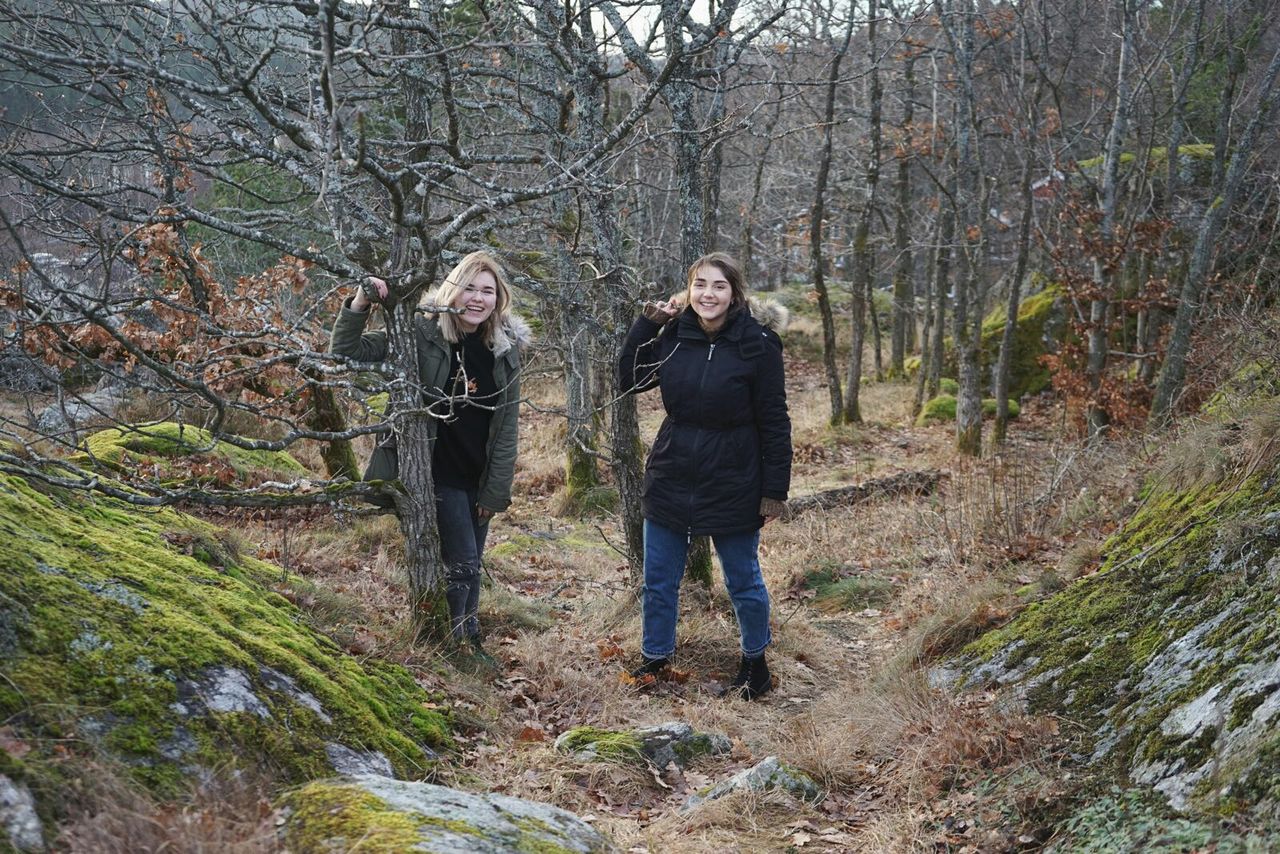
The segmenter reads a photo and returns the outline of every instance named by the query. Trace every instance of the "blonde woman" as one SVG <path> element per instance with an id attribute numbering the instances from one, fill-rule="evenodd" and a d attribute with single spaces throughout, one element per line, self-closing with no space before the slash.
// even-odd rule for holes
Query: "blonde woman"
<path id="1" fill-rule="evenodd" d="M 426 311 L 417 321 L 417 355 L 424 404 L 438 417 L 432 421 L 432 469 L 436 495 L 436 510 L 447 583 L 446 592 L 453 636 L 481 648 L 477 611 L 481 577 L 481 560 L 490 518 L 509 507 L 517 448 L 520 352 L 531 340 L 529 326 L 512 311 L 511 291 L 502 265 L 489 253 L 472 252 L 458 263 L 437 290 L 422 297 L 421 306 L 452 311 Z M 363 287 L 345 300 L 332 331 L 330 351 L 360 361 L 382 361 L 388 353 L 385 331 L 364 332 L 372 304 Z M 395 438 L 379 444 L 364 478 L 390 481 L 397 476 Z M 366 285 L 384 299 L 388 292 L 385 281 L 370 276 Z"/>

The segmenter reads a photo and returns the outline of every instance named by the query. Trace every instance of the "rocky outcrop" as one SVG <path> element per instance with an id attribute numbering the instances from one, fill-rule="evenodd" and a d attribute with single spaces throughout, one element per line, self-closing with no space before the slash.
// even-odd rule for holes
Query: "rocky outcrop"
<path id="1" fill-rule="evenodd" d="M 1159 791 L 1180 811 L 1220 814 L 1260 808 L 1272 811 L 1280 801 L 1280 726 L 1280 497 L 1280 463 L 1274 450 L 1274 428 L 1280 405 L 1275 399 L 1256 405 L 1250 414 L 1227 421 L 1215 433 L 1200 432 L 1181 453 L 1185 462 L 1173 473 L 1151 480 L 1139 509 L 1104 546 L 1102 568 L 1046 601 L 1031 606 L 1014 621 L 971 645 L 946 679 L 965 687 L 1000 686 L 1035 710 L 1055 713 L 1083 725 L 1088 733 L 1087 761 L 1118 768 L 1135 784 Z M 1202 471 L 1187 471 L 1194 460 L 1202 460 Z"/>
<path id="2" fill-rule="evenodd" d="M 287 817 L 281 834 L 287 850 L 303 853 L 353 850 L 396 851 L 422 850 L 440 854 L 527 854 L 531 852 L 558 852 L 562 854 L 604 854 L 617 850 L 609 840 L 573 814 L 553 806 L 497 794 L 476 794 L 426 783 L 395 780 L 379 776 L 359 776 L 313 783 L 288 796 L 284 801 Z"/>
<path id="3" fill-rule="evenodd" d="M 25 786 L 16 784 L 5 775 L 0 774 L 0 826 L 5 834 L 0 840 L 7 839 L 10 846 L 18 851 L 42 851 L 44 847 L 42 824 L 36 812 L 34 798 Z"/>
<path id="4" fill-rule="evenodd" d="M 46 828 L 58 817 L 57 791 L 76 749 L 108 754 L 159 795 L 179 789 L 186 780 L 264 762 L 286 781 L 297 783 L 353 771 L 420 777 L 451 739 L 447 721 L 405 668 L 372 660 L 360 662 L 311 629 L 295 607 L 271 589 L 282 571 L 243 554 L 218 529 L 169 509 L 138 510 L 117 501 L 56 490 L 38 491 L 22 479 L 0 474 L 0 716 L 8 736 L 28 745 L 19 759 L 0 749 L 0 774 L 5 776 L 3 820 L 13 834 L 31 834 L 27 818 L 14 819 L 29 793 Z"/>

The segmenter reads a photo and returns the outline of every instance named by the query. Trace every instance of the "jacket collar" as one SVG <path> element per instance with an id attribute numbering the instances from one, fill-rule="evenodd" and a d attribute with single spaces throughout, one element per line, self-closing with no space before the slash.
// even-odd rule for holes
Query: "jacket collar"
<path id="1" fill-rule="evenodd" d="M 739 341 L 751 316 L 750 310 L 744 306 L 730 307 L 728 315 L 715 340 Z M 678 318 L 677 336 L 682 339 L 711 340 L 700 326 L 697 315 L 691 306 L 687 306 Z"/>

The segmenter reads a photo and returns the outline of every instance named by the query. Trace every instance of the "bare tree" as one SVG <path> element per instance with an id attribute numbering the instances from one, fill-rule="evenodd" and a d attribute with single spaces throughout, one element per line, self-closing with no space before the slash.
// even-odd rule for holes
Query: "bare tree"
<path id="1" fill-rule="evenodd" d="M 849 50 L 855 23 L 851 8 L 846 19 L 843 39 L 830 58 L 825 89 L 825 104 L 822 117 L 822 142 L 818 158 L 818 167 L 815 179 L 813 201 L 809 213 L 809 234 L 812 284 L 816 294 L 823 332 L 823 357 L 831 406 L 830 424 L 835 425 L 844 422 L 845 416 L 842 387 L 837 366 L 835 323 L 826 281 L 825 232 L 827 189 L 831 169 L 835 120 L 836 97 L 842 63 Z"/>
<path id="2" fill-rule="evenodd" d="M 1270 125 L 1272 115 L 1280 98 L 1276 83 L 1280 70 L 1280 48 L 1271 59 L 1259 86 L 1256 104 L 1248 123 L 1230 158 L 1230 165 L 1222 182 L 1220 192 L 1201 220 L 1185 281 L 1183 285 L 1165 360 L 1158 379 L 1149 419 L 1150 426 L 1160 426 L 1169 419 L 1174 402 L 1185 380 L 1186 360 L 1190 347 L 1193 324 L 1201 304 L 1203 290 L 1211 268 L 1215 245 L 1242 186 L 1255 147 L 1264 129 Z"/>
<path id="3" fill-rule="evenodd" d="M 568 190 L 606 158 L 646 115 L 674 69 L 659 69 L 602 137 L 556 161 L 547 155 L 542 117 L 522 92 L 524 19 L 505 10 L 458 10 L 438 4 L 294 4 L 249 0 L 233 7 L 207 0 L 163 7 L 141 0 L 91 4 L 29 0 L 0 8 L 0 24 L 11 35 L 0 48 L 1 71 L 45 89 L 46 107 L 10 121 L 0 172 L 16 198 L 4 223 L 19 257 L 39 272 L 39 250 L 65 257 L 93 256 L 105 274 L 101 290 L 89 298 L 48 279 L 52 300 L 75 318 L 57 319 L 18 293 L 19 320 L 28 339 L 56 342 L 67 352 L 91 355 L 81 342 L 95 336 L 163 380 L 164 389 L 201 417 L 214 437 L 248 447 L 282 449 L 301 439 L 331 441 L 390 427 L 399 445 L 399 485 L 393 493 L 406 542 L 406 571 L 421 630 L 439 630 L 441 573 L 430 463 L 432 421 L 442 415 L 419 377 L 415 343 L 418 296 L 451 260 L 450 246 L 481 243 L 481 226 L 520 206 Z M 319 303 L 337 280 L 357 280 L 376 272 L 392 284 L 382 312 L 389 347 L 381 373 L 391 397 L 389 421 L 335 433 L 309 429 L 227 382 L 218 372 L 269 378 L 268 368 L 317 366 L 333 387 L 350 387 L 342 360 L 328 361 L 305 343 Z M 218 295 L 235 293 L 198 265 L 195 230 L 275 253 L 303 278 L 300 320 L 260 311 L 257 329 L 229 325 Z M 193 334 L 164 355 L 153 346 L 157 332 L 127 321 L 128 313 L 158 304 L 180 317 Z M 131 500 L 247 502 L 266 499 L 144 485 L 121 492 Z M 286 484 L 270 499 L 281 503 L 333 501 L 321 488 Z M 270 438 L 238 438 L 227 429 L 232 416 L 263 419 Z M 290 191 L 270 195 L 244 176 L 249 168 L 273 177 Z M 111 487 L 93 474 L 66 472 L 59 481 L 102 490 Z M 275 393 L 289 398 L 308 381 L 284 372 Z M 3 467 L 40 477 L 41 468 L 7 454 Z M 154 266 L 165 258 L 174 275 L 157 275 Z M 127 282 L 115 272 L 122 266 L 137 271 Z M 217 201 L 251 197 L 253 207 Z"/>
<path id="4" fill-rule="evenodd" d="M 844 420 L 849 423 L 861 423 L 862 419 L 859 404 L 867 305 L 870 296 L 874 254 L 870 242 L 870 227 L 874 214 L 880 167 L 881 147 L 881 105 L 882 95 L 879 68 L 880 60 L 877 40 L 878 8 L 876 0 L 869 0 L 867 27 L 868 52 L 867 97 L 869 116 L 868 135 L 869 143 L 863 187 L 853 239 L 853 262 L 851 317 L 852 339 L 844 408 Z M 876 350 L 878 355 L 879 343 L 877 335 Z M 870 308 L 874 314 L 874 303 Z"/>

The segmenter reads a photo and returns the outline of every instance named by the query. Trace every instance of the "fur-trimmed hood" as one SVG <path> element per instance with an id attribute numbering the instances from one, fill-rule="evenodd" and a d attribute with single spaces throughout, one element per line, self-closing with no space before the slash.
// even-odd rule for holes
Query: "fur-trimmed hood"
<path id="1" fill-rule="evenodd" d="M 512 310 L 494 332 L 492 351 L 496 357 L 501 357 L 514 347 L 519 352 L 524 352 L 532 345 L 534 338 L 532 329 L 522 316 Z M 439 307 L 441 303 L 435 298 L 439 289 L 432 289 L 419 302 L 419 308 Z"/>
<path id="2" fill-rule="evenodd" d="M 790 314 L 787 308 L 775 300 L 755 295 L 748 295 L 747 304 L 751 316 L 762 326 L 781 336 L 785 333 L 789 324 Z M 678 305 L 682 311 L 686 307 L 685 300 L 687 291 L 681 290 L 672 296 L 668 302 Z"/>

